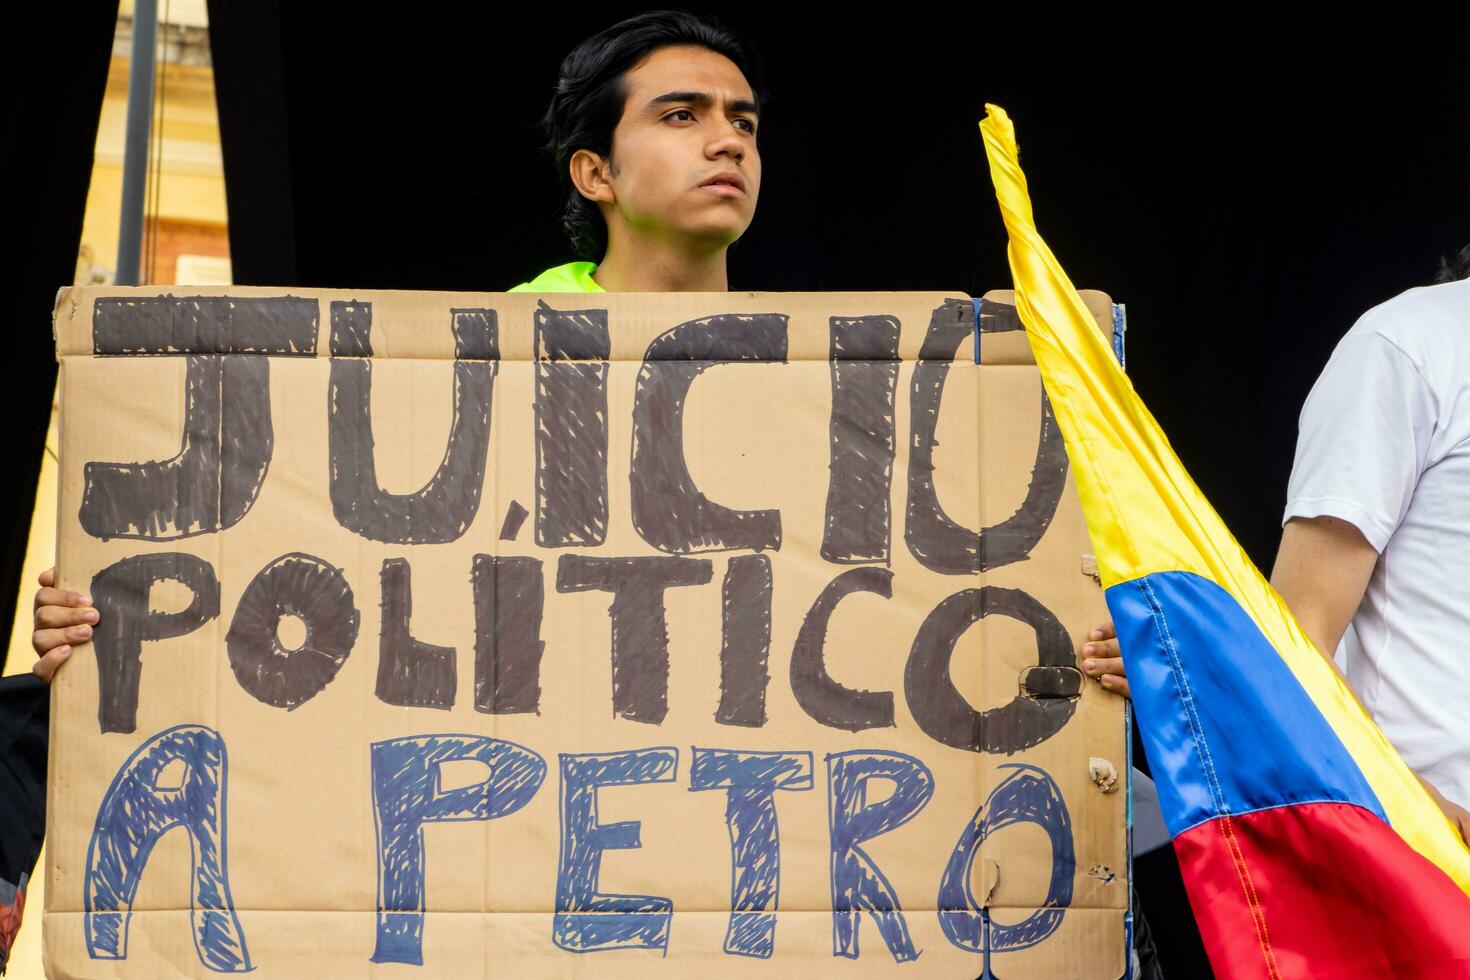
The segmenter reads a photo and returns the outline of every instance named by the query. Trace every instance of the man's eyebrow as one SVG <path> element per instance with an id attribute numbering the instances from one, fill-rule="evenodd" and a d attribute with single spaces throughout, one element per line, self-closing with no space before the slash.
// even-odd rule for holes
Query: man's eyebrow
<path id="1" fill-rule="evenodd" d="M 704 107 L 708 107 L 713 104 L 713 97 L 707 93 L 694 91 L 676 91 L 665 93 L 650 100 L 649 105 L 654 106 L 672 103 L 688 103 Z"/>
<path id="2" fill-rule="evenodd" d="M 714 104 L 714 98 L 708 93 L 696 91 L 675 91 L 662 94 L 650 100 L 649 105 L 654 106 L 675 103 L 685 103 L 707 108 Z M 730 100 L 729 106 L 733 111 L 758 115 L 759 111 L 757 104 L 750 100 L 742 99 Z"/>

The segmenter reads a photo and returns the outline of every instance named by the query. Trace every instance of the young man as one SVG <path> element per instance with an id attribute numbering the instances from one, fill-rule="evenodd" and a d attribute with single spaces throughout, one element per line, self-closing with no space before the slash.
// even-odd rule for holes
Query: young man
<path id="1" fill-rule="evenodd" d="M 759 195 L 761 166 L 756 137 L 762 95 L 759 61 L 755 51 L 728 30 L 687 13 L 660 11 L 629 18 L 580 43 L 563 61 L 555 93 L 542 122 L 550 151 L 568 194 L 561 220 L 580 261 L 552 268 L 511 291 L 572 292 L 623 291 L 727 291 L 727 250 L 751 224 Z M 32 672 L 49 681 L 76 644 L 88 641 L 99 616 L 86 595 L 54 589 L 53 572 L 46 572 L 35 598 L 33 645 L 38 657 Z"/>
<path id="2" fill-rule="evenodd" d="M 1470 837 L 1470 733 L 1461 704 L 1470 692 L 1470 660 L 1458 651 L 1470 629 L 1470 357 L 1470 249 L 1444 261 L 1437 285 L 1411 290 L 1365 313 L 1342 339 L 1303 407 L 1281 541 L 1271 581 L 1318 650 L 1330 659 L 1341 643 L 1349 686 L 1464 838 Z M 1082 647 L 1083 669 L 1107 688 L 1128 695 L 1128 685 L 1111 624 L 1103 624 Z"/>
<path id="3" fill-rule="evenodd" d="M 626 20 L 584 41 L 564 59 L 553 99 L 543 119 L 547 143 L 568 194 L 562 222 L 581 261 L 553 268 L 511 291 L 727 291 L 726 252 L 753 220 L 762 175 L 757 140 L 761 96 L 759 63 L 754 51 L 727 30 L 683 12 L 653 12 Z"/>

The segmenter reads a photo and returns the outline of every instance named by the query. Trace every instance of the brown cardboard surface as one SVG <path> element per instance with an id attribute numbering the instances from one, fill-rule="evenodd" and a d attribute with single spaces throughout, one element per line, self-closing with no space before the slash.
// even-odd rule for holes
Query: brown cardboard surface
<path id="1" fill-rule="evenodd" d="M 62 369 L 58 572 L 64 586 L 93 592 L 104 622 L 55 682 L 45 928 L 47 970 L 60 977 L 203 976 L 251 967 L 261 976 L 590 977 L 979 975 L 987 958 L 997 976 L 1117 978 L 1126 971 L 1126 792 L 1103 793 L 1087 776 L 1093 756 L 1127 769 L 1121 702 L 1073 674 L 1075 639 L 1106 614 L 1099 586 L 1082 570 L 1088 535 L 1023 333 L 983 333 L 978 365 L 972 303 L 958 294 L 503 295 L 325 291 L 74 288 L 59 296 L 55 328 Z M 118 571 L 153 568 L 166 556 L 218 584 L 217 612 L 151 640 L 199 603 L 190 588 Z M 787 781 L 763 798 L 720 782 L 717 761 Z M 908 819 L 843 846 L 890 799 L 912 801 Z M 383 856 L 397 814 L 417 808 L 421 842 Z M 577 771 L 626 764 L 632 769 L 588 795 Z M 268 389 L 272 440 L 263 478 L 247 462 L 259 447 Z M 135 711 L 122 679 L 129 634 L 139 646 Z M 759 658 L 765 578 L 771 603 L 763 704 Z M 288 616 L 268 647 L 277 607 L 313 620 L 310 632 Z M 774 933 L 731 907 L 774 914 Z M 595 451 L 605 431 L 605 489 Z M 172 747 L 189 761 L 150 763 Z M 902 913 L 865 911 L 896 898 Z M 781 752 L 787 769 L 756 771 Z"/>

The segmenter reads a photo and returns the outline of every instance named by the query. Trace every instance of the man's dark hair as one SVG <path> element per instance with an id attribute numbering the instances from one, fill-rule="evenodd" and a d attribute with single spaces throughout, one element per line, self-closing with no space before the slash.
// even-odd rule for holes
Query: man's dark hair
<path id="1" fill-rule="evenodd" d="M 623 75 L 658 48 L 674 45 L 696 45 L 730 58 L 750 83 L 758 107 L 765 102 L 759 56 L 754 48 L 717 22 L 682 11 L 654 11 L 623 20 L 578 44 L 562 62 L 555 91 L 541 124 L 546 140 L 545 148 L 551 155 L 567 195 L 560 219 L 578 257 L 588 261 L 600 261 L 606 248 L 606 227 L 598 207 L 579 193 L 569 178 L 569 160 L 578 149 L 587 149 L 606 157 L 611 153 L 614 130 L 622 115 L 627 93 Z"/>
<path id="2" fill-rule="evenodd" d="M 1458 249 L 1440 257 L 1438 270 L 1435 279 L 1436 283 L 1447 283 L 1470 278 L 1470 243 Z"/>

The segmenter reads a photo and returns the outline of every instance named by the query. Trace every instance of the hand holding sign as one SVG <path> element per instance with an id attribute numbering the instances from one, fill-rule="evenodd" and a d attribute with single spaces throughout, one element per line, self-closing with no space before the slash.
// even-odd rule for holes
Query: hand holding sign
<path id="1" fill-rule="evenodd" d="M 93 626 L 98 622 L 98 611 L 92 607 L 91 598 L 82 593 L 54 588 L 55 568 L 41 572 L 34 602 L 34 630 L 31 642 L 38 658 L 31 671 L 43 680 L 50 682 L 59 668 L 71 656 L 73 644 L 85 643 L 91 639 Z"/>
<path id="2" fill-rule="evenodd" d="M 1097 680 L 1106 689 L 1129 698 L 1130 693 L 1124 665 L 1113 624 L 1109 619 L 1090 630 L 1088 641 L 1079 648 L 1079 655 L 1083 658 L 1082 671 Z"/>

